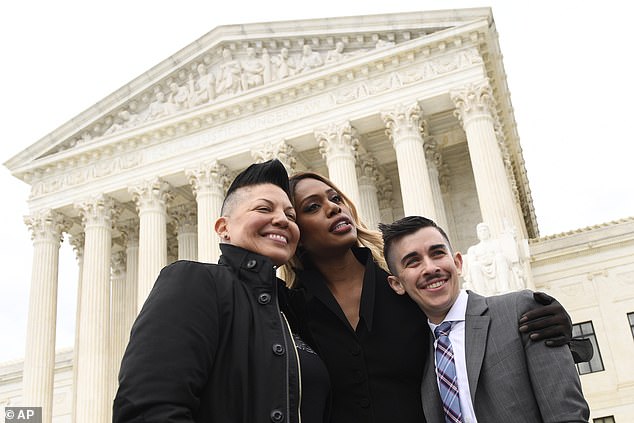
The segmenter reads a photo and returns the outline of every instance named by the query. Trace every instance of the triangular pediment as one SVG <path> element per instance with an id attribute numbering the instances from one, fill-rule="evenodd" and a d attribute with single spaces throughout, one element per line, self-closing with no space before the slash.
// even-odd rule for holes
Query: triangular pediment
<path id="1" fill-rule="evenodd" d="M 92 145 L 99 146 L 107 145 L 109 140 L 140 133 L 164 120 L 192 113 L 261 90 L 306 79 L 307 75 L 377 54 L 426 37 L 434 37 L 477 21 L 492 21 L 490 8 L 407 13 L 220 26 L 216 28 L 160 63 L 43 138 L 5 163 L 11 170 L 30 167 L 35 162 L 47 162 L 55 157 L 72 155 L 73 150 L 84 151 Z"/>

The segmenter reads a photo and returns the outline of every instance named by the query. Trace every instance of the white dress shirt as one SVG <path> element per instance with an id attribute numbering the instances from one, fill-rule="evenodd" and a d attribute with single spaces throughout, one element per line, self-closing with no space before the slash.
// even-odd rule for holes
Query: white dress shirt
<path id="1" fill-rule="evenodd" d="M 459 398 L 462 416 L 465 423 L 477 423 L 477 421 L 472 403 L 468 381 L 466 364 L 465 349 L 465 318 L 467 305 L 468 295 L 465 290 L 460 290 L 458 297 L 443 321 L 452 322 L 452 328 L 449 337 L 454 354 L 454 358 L 458 382 Z M 428 324 L 433 333 L 435 328 L 440 325 L 434 324 L 428 320 Z M 434 340 L 434 347 L 436 347 L 436 340 Z"/>

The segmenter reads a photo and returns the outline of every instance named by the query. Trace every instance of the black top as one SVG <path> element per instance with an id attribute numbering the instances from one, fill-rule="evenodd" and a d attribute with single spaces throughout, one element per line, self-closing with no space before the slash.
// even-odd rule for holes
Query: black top
<path id="1" fill-rule="evenodd" d="M 330 385 L 328 372 L 323 362 L 313 349 L 300 338 L 299 335 L 293 334 L 294 343 L 295 343 L 299 358 L 301 373 L 301 404 L 300 408 L 301 412 L 302 423 L 322 423 L 328 420 L 328 416 Z"/>
<path id="2" fill-rule="evenodd" d="M 368 249 L 355 247 L 354 253 L 358 260 L 365 265 L 365 271 L 360 308 L 360 320 L 355 330 L 351 327 L 338 303 L 325 284 L 322 275 L 315 269 L 308 268 L 299 274 L 299 282 L 295 295 L 302 293 L 305 301 L 304 310 L 298 310 L 299 318 L 307 320 L 315 347 L 329 371 L 333 398 L 331 417 L 333 423 L 420 423 L 425 421 L 420 398 L 420 387 L 424 363 L 427 359 L 429 330 L 426 317 L 408 296 L 398 296 L 389 286 L 386 273 L 375 264 Z"/>

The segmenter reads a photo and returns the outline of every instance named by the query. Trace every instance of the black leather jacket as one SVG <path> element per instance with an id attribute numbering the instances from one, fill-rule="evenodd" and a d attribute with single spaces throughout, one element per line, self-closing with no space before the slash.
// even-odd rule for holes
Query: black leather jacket
<path id="1" fill-rule="evenodd" d="M 242 423 L 299 422 L 300 395 L 297 351 L 290 334 L 290 325 L 296 325 L 296 320 L 288 308 L 287 293 L 281 281 L 275 277 L 275 270 L 269 258 L 224 243 L 221 248 L 223 254 L 218 265 L 186 261 L 180 261 L 166 267 L 161 272 L 132 329 L 130 341 L 123 359 L 119 376 L 120 385 L 114 403 L 113 422 L 223 422 Z"/>

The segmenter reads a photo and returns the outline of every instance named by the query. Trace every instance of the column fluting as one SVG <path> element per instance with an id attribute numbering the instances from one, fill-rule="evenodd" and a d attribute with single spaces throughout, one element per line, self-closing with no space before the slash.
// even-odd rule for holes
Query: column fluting
<path id="1" fill-rule="evenodd" d="M 76 204 L 75 206 L 81 214 L 84 227 L 85 239 L 82 280 L 79 338 L 79 347 L 77 381 L 77 399 L 76 422 L 108 423 L 111 419 L 112 403 L 110 377 L 110 282 L 112 223 L 118 213 L 113 200 L 107 196 L 101 195 Z"/>
<path id="2" fill-rule="evenodd" d="M 172 198 L 170 185 L 158 178 L 154 178 L 129 188 L 136 204 L 139 216 L 139 247 L 138 276 L 137 309 L 140 310 L 161 270 L 167 263 L 167 231 L 166 227 L 167 219 L 167 204 Z"/>
<path id="3" fill-rule="evenodd" d="M 381 114 L 386 126 L 386 131 L 395 148 L 404 211 L 404 215 L 421 215 L 436 220 L 437 216 L 424 148 L 422 134 L 422 111 L 417 102 L 408 106 L 399 105 L 391 110 L 386 111 Z"/>
<path id="4" fill-rule="evenodd" d="M 42 406 L 43 422 L 50 423 L 52 419 L 52 410 L 54 375 L 58 277 L 60 243 L 62 239 L 62 232 L 66 226 L 66 220 L 63 215 L 52 210 L 43 210 L 25 218 L 25 224 L 30 228 L 33 244 L 33 256 L 26 343 L 23 377 L 23 406 Z"/>

